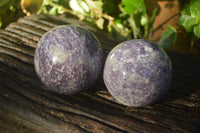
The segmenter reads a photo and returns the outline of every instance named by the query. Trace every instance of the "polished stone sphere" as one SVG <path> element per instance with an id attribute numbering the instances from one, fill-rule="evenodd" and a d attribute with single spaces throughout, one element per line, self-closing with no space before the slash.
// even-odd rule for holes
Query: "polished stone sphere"
<path id="1" fill-rule="evenodd" d="M 40 79 L 43 84 L 50 90 L 60 93 L 68 95 L 77 93 L 81 91 L 89 88 L 95 81 L 98 77 L 102 69 L 102 51 L 99 42 L 93 34 L 87 30 L 83 28 L 78 26 L 68 25 L 63 25 L 55 28 L 51 30 L 44 34 L 38 43 L 37 47 L 35 51 L 34 64 L 36 72 Z"/>
<path id="2" fill-rule="evenodd" d="M 172 77 L 172 66 L 169 58 L 162 48 L 152 42 L 140 39 L 135 39 L 137 40 L 132 40 L 123 42 L 115 47 L 109 54 L 106 60 L 104 70 L 104 74 L 103 76 L 105 84 L 107 88 L 110 93 L 118 102 L 128 106 L 138 107 L 143 106 L 150 105 L 160 100 L 166 93 L 170 85 Z"/>

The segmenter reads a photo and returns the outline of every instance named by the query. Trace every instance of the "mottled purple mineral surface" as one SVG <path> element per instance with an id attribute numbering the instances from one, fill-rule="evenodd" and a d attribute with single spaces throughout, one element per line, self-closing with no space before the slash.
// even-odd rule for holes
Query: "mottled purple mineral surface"
<path id="1" fill-rule="evenodd" d="M 157 45 L 151 42 L 144 40 L 139 39 L 135 40 L 126 41 L 116 46 L 109 54 L 106 60 L 104 71 L 104 81 L 108 90 L 115 99 L 119 102 L 125 105 L 130 106 L 137 107 L 144 106 L 152 104 L 156 102 L 166 94 L 172 78 L 172 68 L 170 60 L 166 53 Z"/>
<path id="2" fill-rule="evenodd" d="M 102 51 L 98 41 L 92 33 L 78 26 L 68 25 L 62 25 L 64 26 L 59 26 L 51 30 L 44 34 L 38 43 L 35 53 L 34 62 L 36 72 L 43 84 L 47 86 L 51 90 L 60 93 L 68 95 L 76 93 L 81 91 L 87 89 L 94 83 L 101 71 L 102 67 Z"/>

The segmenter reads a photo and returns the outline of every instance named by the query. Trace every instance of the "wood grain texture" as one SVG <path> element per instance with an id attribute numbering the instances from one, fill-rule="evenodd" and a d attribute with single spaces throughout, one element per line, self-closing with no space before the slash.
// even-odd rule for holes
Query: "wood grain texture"
<path id="1" fill-rule="evenodd" d="M 165 132 L 196 133 L 200 131 L 200 55 L 192 56 L 173 53 L 168 53 L 172 61 L 173 67 L 173 80 L 169 91 L 163 100 L 157 104 L 140 108 L 126 107 L 116 102 L 107 91 L 101 77 L 95 85 L 85 92 L 71 96 L 59 95 L 46 90 L 44 85 L 41 84 L 35 72 L 33 64 L 34 50 L 40 37 L 47 31 L 58 25 L 67 24 L 76 24 L 88 29 L 95 34 L 100 41 L 102 45 L 104 53 L 104 59 L 111 48 L 120 42 L 120 41 L 105 34 L 85 23 L 71 18 L 65 18 L 47 15 L 36 15 L 28 17 L 22 18 L 15 23 L 10 24 L 5 30 L 0 30 L 0 132 L 4 133 L 11 132 L 19 133 L 24 132 L 43 133 L 47 132 L 52 133 L 72 133 L 97 132 L 101 133 L 106 132 L 135 132 L 144 133 L 151 132 L 156 133 Z"/>

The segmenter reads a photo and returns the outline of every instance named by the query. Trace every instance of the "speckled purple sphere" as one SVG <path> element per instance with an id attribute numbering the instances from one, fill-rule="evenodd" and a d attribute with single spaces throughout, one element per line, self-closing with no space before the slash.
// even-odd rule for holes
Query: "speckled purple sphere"
<path id="1" fill-rule="evenodd" d="M 106 86 L 108 90 L 115 99 L 119 102 L 125 105 L 130 106 L 137 107 L 144 106 L 152 104 L 156 102 L 165 95 L 167 91 L 171 81 L 172 75 L 172 68 L 170 60 L 166 53 L 157 45 L 151 42 L 144 40 L 138 39 L 134 40 L 126 41 L 116 46 L 109 54 L 106 60 L 104 71 L 104 81 Z"/>
<path id="2" fill-rule="evenodd" d="M 92 33 L 78 26 L 68 25 L 62 25 L 64 26 L 59 26 L 51 30 L 44 34 L 38 43 L 35 53 L 34 61 L 35 69 L 40 79 L 49 89 L 54 91 L 60 93 L 68 95 L 76 93 L 89 88 L 95 81 L 100 73 L 102 68 L 102 51 L 98 41 Z"/>

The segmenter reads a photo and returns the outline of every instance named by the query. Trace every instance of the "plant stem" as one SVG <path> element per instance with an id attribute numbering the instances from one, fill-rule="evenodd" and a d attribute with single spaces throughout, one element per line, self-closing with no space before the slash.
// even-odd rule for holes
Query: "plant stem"
<path id="1" fill-rule="evenodd" d="M 134 14 L 131 14 L 129 20 L 129 22 L 132 28 L 133 32 L 134 39 L 136 39 L 138 36 L 138 29 L 134 20 L 133 15 Z"/>
<path id="2" fill-rule="evenodd" d="M 147 22 L 144 27 L 144 34 L 143 38 L 146 38 L 144 39 L 148 38 L 149 34 L 149 26 Z"/>
<path id="3" fill-rule="evenodd" d="M 75 12 L 64 7 L 60 5 L 58 5 L 53 2 L 51 1 L 53 0 L 45 0 L 50 6 L 58 8 L 63 8 L 63 10 L 67 13 L 74 15 L 78 15 L 76 14 L 81 12 Z M 86 15 L 85 13 L 84 15 Z"/>

